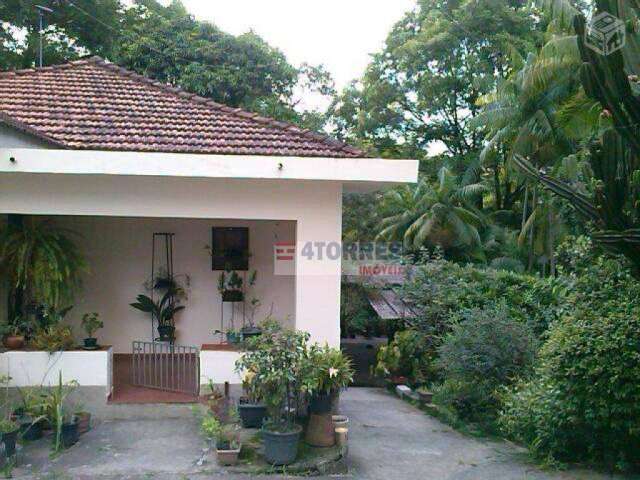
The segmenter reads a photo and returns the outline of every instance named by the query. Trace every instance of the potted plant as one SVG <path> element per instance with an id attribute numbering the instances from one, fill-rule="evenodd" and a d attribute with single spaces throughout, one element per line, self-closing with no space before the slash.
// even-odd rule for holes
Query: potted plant
<path id="1" fill-rule="evenodd" d="M 0 229 L 0 270 L 8 280 L 10 299 L 10 307 L 25 316 L 31 306 L 47 305 L 54 308 L 72 299 L 75 289 L 80 285 L 82 274 L 87 271 L 86 261 L 72 238 L 73 232 L 55 226 L 48 222 L 43 222 L 26 216 L 19 225 L 11 224 Z"/>
<path id="2" fill-rule="evenodd" d="M 216 418 L 222 422 L 225 422 L 229 420 L 230 401 L 230 397 L 228 394 L 228 384 L 225 384 L 225 393 L 221 392 L 219 388 L 214 383 L 212 379 L 208 379 L 208 383 L 209 392 L 203 396 L 206 398 L 210 413 Z"/>
<path id="3" fill-rule="evenodd" d="M 309 350 L 308 361 L 309 369 L 307 377 L 306 389 L 311 393 L 309 405 L 310 412 L 314 414 L 326 414 L 332 412 L 332 407 L 341 389 L 346 388 L 353 380 L 354 372 L 351 360 L 343 354 L 341 350 L 326 346 L 312 345 Z"/>
<path id="4" fill-rule="evenodd" d="M 229 328 L 226 332 L 226 339 L 228 344 L 232 345 L 236 345 L 240 343 L 241 343 L 243 337 L 241 332 L 232 328 Z"/>
<path id="5" fill-rule="evenodd" d="M 22 440 L 31 441 L 41 438 L 46 421 L 46 401 L 45 403 L 46 396 L 41 387 L 25 387 L 17 389 L 20 396 L 21 402 L 20 407 L 14 410 L 14 417 L 20 426 L 20 437 Z"/>
<path id="6" fill-rule="evenodd" d="M 255 373 L 253 366 L 243 359 L 247 356 L 242 356 L 236 363 L 236 372 L 243 373 L 243 378 L 242 383 L 244 394 L 239 400 L 237 409 L 243 428 L 261 428 L 267 412 L 266 405 L 260 399 L 259 391 Z"/>
<path id="7" fill-rule="evenodd" d="M 81 325 L 87 334 L 88 337 L 84 339 L 84 349 L 97 349 L 98 347 L 97 340 L 94 336 L 95 332 L 100 329 L 104 327 L 103 323 L 99 318 L 99 314 L 95 312 L 90 313 L 84 313 L 82 320 Z"/>
<path id="8" fill-rule="evenodd" d="M 179 291 L 174 288 L 169 288 L 159 301 L 155 303 L 148 295 L 138 295 L 137 301 L 129 305 L 142 312 L 151 314 L 153 319 L 158 323 L 158 333 L 161 341 L 172 341 L 175 337 L 175 315 L 186 307 L 179 304 Z"/>
<path id="9" fill-rule="evenodd" d="M 29 329 L 30 324 L 22 319 L 24 317 L 18 316 L 11 323 L 0 326 L 0 331 L 3 338 L 3 345 L 9 349 L 16 350 L 23 348 L 25 341 L 25 332 Z"/>
<path id="10" fill-rule="evenodd" d="M 79 386 L 75 380 L 67 383 L 63 383 L 62 378 L 62 372 L 59 372 L 59 376 L 57 385 L 49 389 L 46 401 L 45 411 L 48 420 L 54 431 L 53 439 L 54 443 L 53 448 L 57 452 L 63 448 L 67 448 L 77 442 L 78 438 L 78 424 L 75 416 L 67 404 L 67 397 Z"/>
<path id="11" fill-rule="evenodd" d="M 16 421 L 13 414 L 13 405 L 9 399 L 9 385 L 10 377 L 5 375 L 0 376 L 0 383 L 3 387 L 4 392 L 2 408 L 2 416 L 0 419 L 0 429 L 1 439 L 5 447 L 5 454 L 7 457 L 11 457 L 15 454 L 16 448 L 15 448 L 19 430 L 19 425 Z"/>
<path id="12" fill-rule="evenodd" d="M 377 361 L 374 371 L 376 375 L 386 378 L 391 385 L 405 385 L 408 381 L 407 376 L 403 374 L 401 362 L 401 354 L 400 350 L 397 346 L 392 344 L 393 345 L 383 346 L 378 351 L 376 362 Z"/>
<path id="13" fill-rule="evenodd" d="M 248 306 L 249 308 L 248 325 L 244 325 L 241 331 L 244 339 L 260 335 L 262 333 L 262 329 L 255 324 L 255 317 L 257 312 L 261 305 L 261 300 L 254 296 L 249 302 Z M 257 271 L 254 270 L 249 276 L 248 283 L 249 287 L 254 287 L 257 279 Z"/>
<path id="14" fill-rule="evenodd" d="M 240 436 L 237 424 L 224 424 L 218 419 L 210 415 L 203 419 L 201 427 L 207 438 L 214 443 L 219 464 L 223 466 L 232 466 L 237 464 L 242 445 L 240 440 Z"/>
<path id="15" fill-rule="evenodd" d="M 58 408 L 56 430 L 56 443 L 58 444 L 58 448 L 68 448 L 78 442 L 79 438 L 79 427 L 78 420 L 71 410 L 68 410 L 66 406 L 60 405 Z"/>
<path id="16" fill-rule="evenodd" d="M 253 381 L 260 396 L 267 408 L 267 418 L 263 425 L 262 433 L 266 461 L 273 465 L 288 465 L 296 459 L 301 431 L 301 427 L 295 423 L 296 413 L 294 402 L 303 388 L 303 377 L 309 334 L 278 327 L 274 323 L 270 323 L 261 336 L 248 340 L 248 349 L 243 356 L 248 358 L 247 363 L 255 374 Z"/>
<path id="17" fill-rule="evenodd" d="M 2 441 L 5 447 L 5 455 L 8 457 L 12 457 L 16 452 L 16 444 L 18 437 L 20 426 L 17 421 L 9 417 L 4 418 L 0 419 L 0 430 Z"/>
<path id="18" fill-rule="evenodd" d="M 40 350 L 50 352 L 52 353 L 71 349 L 76 344 L 71 327 L 63 324 L 58 324 L 54 325 L 51 325 L 45 328 L 40 328 L 36 330 L 33 337 L 30 342 L 30 346 L 36 350 Z"/>
<path id="19" fill-rule="evenodd" d="M 89 431 L 91 426 L 91 413 L 85 410 L 82 405 L 76 405 L 75 409 L 74 414 L 76 420 L 78 431 L 78 435 L 81 435 Z"/>
<path id="20" fill-rule="evenodd" d="M 218 280 L 218 290 L 222 297 L 222 302 L 233 302 L 235 303 L 244 301 L 243 280 L 237 272 L 227 270 L 220 273 Z"/>

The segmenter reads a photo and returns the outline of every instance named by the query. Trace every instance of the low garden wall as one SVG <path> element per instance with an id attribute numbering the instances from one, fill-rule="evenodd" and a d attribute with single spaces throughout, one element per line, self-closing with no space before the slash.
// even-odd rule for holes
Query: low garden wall
<path id="1" fill-rule="evenodd" d="M 53 386 L 58 383 L 60 371 L 62 373 L 62 379 L 65 383 L 74 380 L 82 387 L 91 387 L 103 389 L 105 401 L 112 392 L 113 384 L 112 374 L 113 360 L 112 347 L 104 347 L 97 351 L 72 350 L 52 353 L 44 351 L 13 350 L 0 353 L 0 375 L 6 375 L 10 377 L 9 387 L 44 386 Z"/>
<path id="2" fill-rule="evenodd" d="M 211 380 L 215 384 L 223 384 L 228 381 L 231 385 L 240 385 L 242 382 L 240 375 L 235 372 L 235 362 L 241 357 L 242 353 L 235 348 L 227 345 L 206 344 L 201 346 L 200 357 L 200 371 L 201 385 L 207 385 Z"/>

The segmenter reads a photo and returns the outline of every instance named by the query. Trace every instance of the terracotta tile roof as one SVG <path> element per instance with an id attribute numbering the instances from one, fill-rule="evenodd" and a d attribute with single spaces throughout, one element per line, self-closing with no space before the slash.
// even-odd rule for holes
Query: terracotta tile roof
<path id="1" fill-rule="evenodd" d="M 0 120 L 63 148 L 76 149 L 252 155 L 327 157 L 366 157 L 363 152 L 331 138 L 295 126 L 222 105 L 213 101 L 149 79 L 107 62 L 97 56 L 62 65 L 10 72 L 0 72 Z"/>

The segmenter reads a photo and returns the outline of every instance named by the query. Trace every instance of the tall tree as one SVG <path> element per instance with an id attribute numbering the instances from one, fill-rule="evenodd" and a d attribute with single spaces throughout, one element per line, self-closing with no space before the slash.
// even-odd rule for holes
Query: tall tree
<path id="1" fill-rule="evenodd" d="M 393 156 L 419 151 L 423 158 L 434 143 L 442 143 L 450 155 L 466 156 L 477 151 L 482 145 L 482 134 L 469 126 L 469 120 L 479 112 L 478 98 L 492 90 L 498 78 L 507 76 L 509 67 L 503 54 L 511 49 L 526 50 L 534 40 L 533 20 L 525 7 L 526 2 L 513 0 L 419 0 L 416 8 L 407 14 L 393 29 L 388 37 L 383 51 L 375 55 L 362 80 L 350 86 L 334 103 L 332 110 L 332 120 L 338 136 L 359 140 Z"/>

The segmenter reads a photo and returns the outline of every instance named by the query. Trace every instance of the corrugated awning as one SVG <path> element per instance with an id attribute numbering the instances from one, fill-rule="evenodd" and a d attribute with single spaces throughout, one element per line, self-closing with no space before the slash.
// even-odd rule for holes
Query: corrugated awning
<path id="1" fill-rule="evenodd" d="M 392 320 L 414 318 L 418 316 L 417 311 L 408 304 L 402 300 L 398 294 L 392 290 L 387 289 L 383 290 L 371 290 L 367 295 L 370 304 L 380 318 L 384 320 Z"/>

